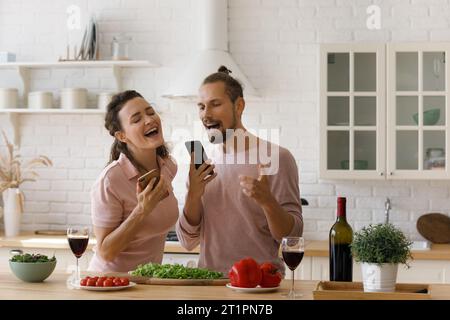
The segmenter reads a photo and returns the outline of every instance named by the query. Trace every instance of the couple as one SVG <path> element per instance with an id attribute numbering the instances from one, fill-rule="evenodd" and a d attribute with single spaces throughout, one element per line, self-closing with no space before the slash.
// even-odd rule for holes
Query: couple
<path id="1" fill-rule="evenodd" d="M 199 267 L 227 273 L 235 261 L 251 256 L 259 263 L 270 261 L 284 270 L 284 266 L 278 256 L 279 244 L 283 236 L 301 236 L 303 227 L 297 166 L 291 152 L 276 145 L 278 170 L 273 175 L 264 175 L 264 170 L 259 157 L 256 162 L 240 161 L 236 164 L 230 164 L 229 158 L 249 158 L 249 154 L 271 144 L 248 133 L 242 124 L 241 119 L 245 106 L 242 87 L 238 81 L 229 75 L 230 71 L 222 66 L 218 71 L 205 78 L 199 90 L 198 110 L 200 118 L 212 142 L 220 147 L 217 164 L 202 164 L 197 170 L 192 159 L 189 173 L 187 194 L 183 212 L 179 215 L 178 205 L 170 184 L 177 172 L 177 166 L 165 145 L 159 116 L 151 105 L 136 91 L 126 91 L 116 95 L 108 106 L 104 125 L 114 138 L 109 165 L 104 170 L 92 188 L 92 218 L 97 245 L 88 270 L 126 272 L 148 262 L 162 263 L 166 234 L 176 224 L 177 234 L 182 246 L 190 251 L 200 244 Z M 136 180 L 146 172 L 157 168 L 161 171 L 161 178 L 155 187 L 153 179 L 143 191 Z M 244 144 L 236 144 L 239 133 L 244 135 Z"/>

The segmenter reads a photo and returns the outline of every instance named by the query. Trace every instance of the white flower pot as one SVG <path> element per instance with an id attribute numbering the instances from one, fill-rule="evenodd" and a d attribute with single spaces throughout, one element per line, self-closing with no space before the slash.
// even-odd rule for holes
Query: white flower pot
<path id="1" fill-rule="evenodd" d="M 5 236 L 8 237 L 17 236 L 20 231 L 20 227 L 23 210 L 23 196 L 21 192 L 18 188 L 10 188 L 5 190 L 4 190 L 2 194 L 3 198 L 3 214 L 4 222 Z"/>
<path id="2" fill-rule="evenodd" d="M 386 263 L 380 265 L 368 263 L 362 263 L 362 272 L 364 291 L 367 292 L 394 292 L 395 290 L 396 281 L 398 268 L 398 264 L 390 264 Z"/>

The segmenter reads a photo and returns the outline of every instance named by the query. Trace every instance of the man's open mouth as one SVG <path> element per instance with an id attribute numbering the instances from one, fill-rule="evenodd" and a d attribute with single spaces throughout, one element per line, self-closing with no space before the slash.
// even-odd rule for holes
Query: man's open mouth
<path id="1" fill-rule="evenodd" d="M 220 123 L 211 123 L 207 124 L 204 124 L 204 125 L 208 130 L 213 129 L 219 129 L 220 127 Z"/>

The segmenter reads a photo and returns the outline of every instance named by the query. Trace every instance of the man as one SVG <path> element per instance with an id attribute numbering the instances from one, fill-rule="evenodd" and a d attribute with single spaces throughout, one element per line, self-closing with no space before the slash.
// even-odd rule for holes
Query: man
<path id="1" fill-rule="evenodd" d="M 245 105 L 242 87 L 239 82 L 229 75 L 229 70 L 222 66 L 217 73 L 212 74 L 205 79 L 199 90 L 199 116 L 208 133 L 210 141 L 220 146 L 218 155 L 211 158 L 215 164 L 204 163 L 197 170 L 192 162 L 189 174 L 188 191 L 184 208 L 176 226 L 177 235 L 183 247 L 190 251 L 200 244 L 199 267 L 220 271 L 227 274 L 233 263 L 246 257 L 252 257 L 259 263 L 270 261 L 284 271 L 284 265 L 278 255 L 280 240 L 286 236 L 301 236 L 303 231 L 302 212 L 299 190 L 298 171 L 295 160 L 288 150 L 250 134 L 243 125 L 241 120 Z M 263 159 L 267 150 L 271 160 L 271 170 L 268 170 L 267 159 Z"/>

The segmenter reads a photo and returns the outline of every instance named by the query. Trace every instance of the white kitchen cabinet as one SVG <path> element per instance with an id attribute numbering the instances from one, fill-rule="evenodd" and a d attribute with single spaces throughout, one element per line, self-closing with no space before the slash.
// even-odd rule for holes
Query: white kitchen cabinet
<path id="1" fill-rule="evenodd" d="M 336 45 L 322 45 L 320 55 L 320 124 L 321 130 L 320 157 L 320 172 L 321 178 L 336 179 L 346 178 L 357 179 L 384 179 L 385 165 L 385 88 L 384 83 L 385 73 L 385 45 L 355 44 L 350 45 L 342 44 Z"/>
<path id="2" fill-rule="evenodd" d="M 449 134 L 449 120 L 448 103 L 450 84 L 448 80 L 449 72 L 449 67 L 446 60 L 450 52 L 450 44 L 428 43 L 419 44 L 413 43 L 405 44 L 389 44 L 387 60 L 387 111 L 387 156 L 387 171 L 390 179 L 446 179 L 450 177 L 447 154 L 450 145 Z"/>
<path id="3" fill-rule="evenodd" d="M 377 44 L 354 44 L 322 45 L 320 53 L 320 133 L 321 137 L 320 158 L 320 177 L 326 179 L 450 179 L 447 152 L 450 146 L 448 100 L 450 85 L 448 78 L 450 70 L 446 60 L 450 52 L 450 43 L 394 43 L 389 45 Z"/>

